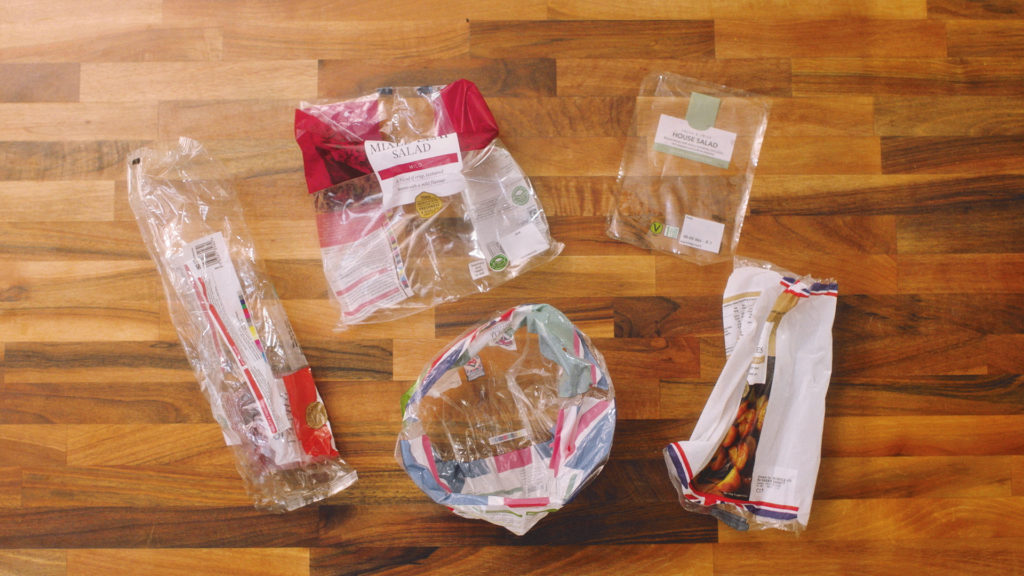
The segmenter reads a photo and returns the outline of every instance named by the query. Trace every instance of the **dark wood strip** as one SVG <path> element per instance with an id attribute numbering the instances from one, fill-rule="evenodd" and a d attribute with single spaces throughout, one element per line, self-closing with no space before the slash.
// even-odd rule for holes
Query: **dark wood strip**
<path id="1" fill-rule="evenodd" d="M 5 63 L 0 63 L 0 75 L 4 80 L 0 85 L 0 102 L 77 102 L 79 97 L 80 64 L 76 63 Z"/>
<path id="2" fill-rule="evenodd" d="M 496 96 L 541 97 L 555 95 L 555 60 L 543 56 L 538 58 L 494 59 L 486 58 L 429 58 L 390 60 L 369 59 L 361 60 L 321 60 L 319 67 L 319 96 L 323 98 L 350 98 L 369 93 L 380 87 L 446 84 L 461 78 L 472 80 L 486 97 Z"/>
<path id="3" fill-rule="evenodd" d="M 968 138 L 946 137 L 887 137 L 882 139 L 882 168 L 884 173 L 974 173 L 1013 172 L 1019 170 L 1024 158 L 1024 136 L 986 136 Z"/>
<path id="4" fill-rule="evenodd" d="M 1024 62 L 1017 58 L 904 58 L 895 53 L 892 58 L 816 58 L 812 59 L 796 58 L 792 61 L 793 95 L 857 94 L 932 95 L 947 95 L 1024 96 Z"/>
<path id="5" fill-rule="evenodd" d="M 638 92 L 641 80 L 649 73 L 666 71 L 768 96 L 788 96 L 792 94 L 791 69 L 790 60 L 785 58 L 761 58 L 739 59 L 715 58 L 684 58 L 678 55 L 671 55 L 666 58 L 659 59 L 651 57 L 627 58 L 611 58 L 601 61 L 584 58 L 560 57 L 557 62 L 559 96 L 609 96 L 622 95 L 635 97 Z"/>
<path id="6" fill-rule="evenodd" d="M 1024 17 L 1024 6 L 1016 0 L 986 0 L 982 2 L 971 0 L 927 0 L 927 14 L 929 18 L 938 19 L 1010 19 Z"/>
<path id="7" fill-rule="evenodd" d="M 470 54 L 476 57 L 503 58 L 632 58 L 709 58 L 715 55 L 714 24 L 710 21 L 535 21 L 531 22 L 511 21 L 482 21 L 470 23 Z"/>

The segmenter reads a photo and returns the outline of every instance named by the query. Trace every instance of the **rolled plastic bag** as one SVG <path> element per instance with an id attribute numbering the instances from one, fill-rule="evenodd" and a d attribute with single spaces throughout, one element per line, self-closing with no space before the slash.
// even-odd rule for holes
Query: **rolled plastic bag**
<path id="1" fill-rule="evenodd" d="M 668 73 L 652 73 L 643 80 L 637 99 L 632 126 L 627 138 L 619 173 L 615 201 L 608 217 L 607 233 L 611 237 L 637 246 L 671 254 L 698 264 L 730 260 L 738 242 L 768 117 L 769 101 L 748 93 Z"/>
<path id="2" fill-rule="evenodd" d="M 445 86 L 383 88 L 371 94 L 340 102 L 304 103 L 295 116 L 295 135 L 303 156 L 308 189 L 314 196 L 323 265 L 331 297 L 340 306 L 339 331 L 357 324 L 395 320 L 468 295 L 487 291 L 555 257 L 564 247 L 551 237 L 545 214 L 529 179 L 498 138 L 498 127 L 477 87 L 464 79 Z"/>
<path id="3" fill-rule="evenodd" d="M 724 292 L 723 315 L 727 360 L 689 440 L 672 443 L 663 450 L 669 473 L 684 509 L 711 514 L 735 529 L 770 528 L 799 531 L 807 526 L 819 467 L 826 394 L 832 369 L 832 327 L 837 299 L 837 284 L 833 281 L 798 276 L 765 263 L 739 259 Z"/>
<path id="4" fill-rule="evenodd" d="M 172 320 L 191 365 L 227 442 L 235 454 L 237 467 L 257 508 L 287 511 L 331 496 L 354 483 L 357 474 L 339 456 L 324 406 L 306 361 L 271 282 L 259 263 L 240 206 L 224 170 L 194 139 L 182 138 L 175 143 L 133 151 L 128 160 L 129 200 L 144 240 L 161 276 Z"/>
<path id="5" fill-rule="evenodd" d="M 487 520 L 521 536 L 549 513 L 565 505 L 602 470 L 610 452 L 616 419 L 614 390 L 603 359 L 588 338 L 558 310 L 542 303 L 513 307 L 459 337 L 432 360 L 402 400 L 403 424 L 396 447 L 396 459 L 420 489 L 436 502 L 446 506 L 459 516 Z"/>

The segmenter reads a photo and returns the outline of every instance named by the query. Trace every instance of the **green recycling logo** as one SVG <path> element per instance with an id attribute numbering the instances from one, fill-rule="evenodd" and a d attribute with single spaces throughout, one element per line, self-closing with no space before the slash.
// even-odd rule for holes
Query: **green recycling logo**
<path id="1" fill-rule="evenodd" d="M 512 202 L 517 206 L 523 206 L 529 202 L 529 190 L 524 186 L 521 185 L 516 187 L 512 190 L 511 197 Z"/>
<path id="2" fill-rule="evenodd" d="M 508 267 L 509 263 L 509 259 L 503 254 L 498 254 L 492 258 L 489 262 L 489 266 L 492 270 L 497 271 L 503 270 Z"/>
<path id="3" fill-rule="evenodd" d="M 657 221 L 653 221 L 650 226 L 650 232 L 655 235 L 659 235 L 663 232 L 664 228 L 664 224 Z"/>

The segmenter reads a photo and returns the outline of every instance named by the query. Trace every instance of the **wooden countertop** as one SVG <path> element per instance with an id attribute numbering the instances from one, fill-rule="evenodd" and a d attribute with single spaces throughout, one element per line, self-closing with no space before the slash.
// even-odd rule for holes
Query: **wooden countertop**
<path id="1" fill-rule="evenodd" d="M 791 3 L 741 0 L 637 3 L 619 0 L 252 2 L 247 0 L 5 1 L 0 34 L 0 575 L 155 574 L 898 574 L 1024 573 L 1024 233 L 1024 5 L 1018 0 L 924 0 Z M 773 531 L 741 533 L 679 508 L 659 451 L 669 441 L 687 439 L 723 363 L 720 299 L 731 264 L 702 267 L 614 242 L 604 235 L 604 223 L 639 80 L 648 70 L 670 71 L 764 94 L 773 106 L 738 251 L 804 273 L 837 277 L 840 287 L 820 473 L 809 528 L 799 537 Z M 335 334 L 299 152 L 292 137 L 292 109 L 304 98 L 353 96 L 383 85 L 445 84 L 463 76 L 478 83 L 500 123 L 505 142 L 533 179 L 565 253 L 550 264 L 493 291 L 401 321 Z M 164 295 L 126 201 L 125 158 L 148 140 L 182 136 L 198 138 L 230 168 L 252 232 L 320 385 L 342 454 L 360 472 L 359 484 L 324 503 L 279 516 L 253 510 L 169 321 Z M 422 495 L 393 461 L 400 397 L 428 358 L 471 322 L 509 304 L 547 300 L 578 322 L 606 355 L 618 394 L 620 420 L 610 463 L 578 499 L 520 539 L 486 523 L 457 518 Z"/>

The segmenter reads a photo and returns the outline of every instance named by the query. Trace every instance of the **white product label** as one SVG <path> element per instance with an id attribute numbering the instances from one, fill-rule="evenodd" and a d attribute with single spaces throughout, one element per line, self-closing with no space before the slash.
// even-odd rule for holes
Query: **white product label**
<path id="1" fill-rule="evenodd" d="M 479 356 L 475 356 L 470 358 L 463 367 L 467 381 L 472 381 L 485 375 L 485 370 Z"/>
<path id="2" fill-rule="evenodd" d="M 502 242 L 508 257 L 513 264 L 520 264 L 535 255 L 546 250 L 549 246 L 547 239 L 543 233 L 531 222 L 503 237 Z"/>
<path id="3" fill-rule="evenodd" d="M 283 381 L 274 377 L 242 290 L 223 235 L 217 232 L 190 243 L 181 263 L 211 327 L 216 333 L 224 354 L 233 358 L 254 399 L 265 426 L 271 436 L 276 435 L 291 427 L 284 399 L 279 391 L 284 390 Z M 230 443 L 238 443 L 238 438 L 230 438 L 225 431 L 225 438 Z"/>
<path id="4" fill-rule="evenodd" d="M 662 114 L 660 117 L 654 140 L 654 150 L 721 168 L 728 168 L 735 144 L 737 134 L 712 127 L 705 130 L 696 130 L 684 119 Z"/>
<path id="5" fill-rule="evenodd" d="M 751 488 L 751 500 L 775 504 L 792 505 L 796 504 L 797 470 L 783 467 L 774 467 L 767 473 L 759 473 L 753 480 Z"/>
<path id="6" fill-rule="evenodd" d="M 670 238 L 678 238 L 681 229 L 677 226 L 667 225 L 664 228 L 664 236 Z"/>
<path id="7" fill-rule="evenodd" d="M 719 253 L 725 227 L 722 223 L 686 215 L 683 224 L 679 238 L 679 242 L 687 246 L 714 253 Z"/>
<path id="8" fill-rule="evenodd" d="M 384 210 L 398 206 L 413 203 L 419 194 L 426 192 L 442 198 L 465 190 L 466 180 L 462 173 L 463 163 L 457 135 L 453 133 L 433 138 L 424 139 L 403 145 L 385 141 L 365 141 L 364 146 L 367 157 L 382 188 Z"/>
<path id="9" fill-rule="evenodd" d="M 726 356 L 730 356 L 736 344 L 742 336 L 752 331 L 756 326 L 756 321 L 753 316 L 754 308 L 759 296 L 759 292 L 747 292 L 730 297 L 723 304 L 723 321 Z"/>
<path id="10" fill-rule="evenodd" d="M 469 271 L 472 279 L 477 280 L 489 274 L 488 265 L 486 261 L 482 260 L 476 260 L 469 263 Z"/>
<path id="11" fill-rule="evenodd" d="M 411 296 L 412 292 L 396 240 L 388 228 L 384 226 L 349 244 L 326 248 L 322 251 L 328 282 L 333 294 L 341 302 L 343 321 L 357 323 L 379 309 L 399 303 Z"/>

